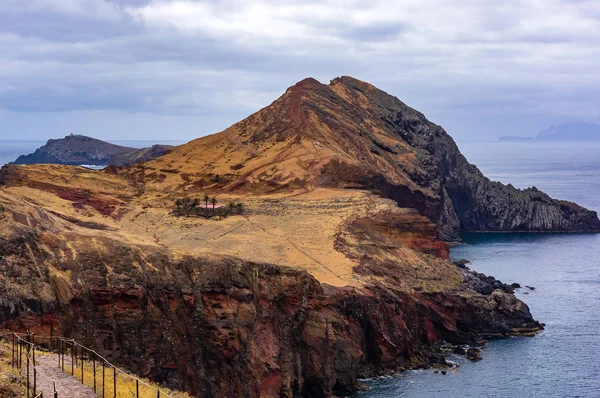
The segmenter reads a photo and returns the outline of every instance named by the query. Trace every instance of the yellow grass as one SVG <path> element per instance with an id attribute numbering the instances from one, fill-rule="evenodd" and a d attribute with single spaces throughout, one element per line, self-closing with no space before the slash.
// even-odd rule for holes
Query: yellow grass
<path id="1" fill-rule="evenodd" d="M 11 345 L 4 342 L 5 341 L 0 340 L 0 398 L 22 397 L 25 393 L 25 389 L 24 376 L 17 370 L 12 368 L 10 364 L 11 358 Z"/>
<path id="2" fill-rule="evenodd" d="M 138 386 L 140 398 L 157 398 L 157 390 L 160 390 L 160 397 L 187 398 L 191 397 L 186 393 L 169 390 L 147 379 L 140 378 Z M 116 388 L 117 392 L 116 397 L 121 398 L 136 398 L 136 378 L 117 371 L 116 376 Z M 114 397 L 114 376 L 113 369 L 106 367 L 104 375 L 104 397 Z M 94 367 L 92 362 L 84 362 L 83 373 L 83 384 L 93 388 L 94 386 Z M 96 362 L 96 390 L 99 396 L 102 396 L 102 365 Z M 81 382 L 81 367 L 76 367 L 74 376 Z M 65 367 L 65 371 L 70 373 L 70 370 Z"/>

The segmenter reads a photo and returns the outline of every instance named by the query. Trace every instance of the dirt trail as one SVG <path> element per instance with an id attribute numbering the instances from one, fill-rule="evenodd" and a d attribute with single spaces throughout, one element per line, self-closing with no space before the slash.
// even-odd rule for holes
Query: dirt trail
<path id="1" fill-rule="evenodd" d="M 58 366 L 58 355 L 41 355 L 36 357 L 37 379 L 37 387 L 36 394 L 43 392 L 43 396 L 51 398 L 54 397 L 54 383 L 56 383 L 56 389 L 59 398 L 63 397 L 76 398 L 96 398 L 97 396 L 90 387 L 83 385 L 77 378 L 66 372 L 63 372 Z M 65 358 L 65 370 L 71 369 L 71 362 Z M 33 383 L 33 368 L 30 371 L 30 382 Z"/>

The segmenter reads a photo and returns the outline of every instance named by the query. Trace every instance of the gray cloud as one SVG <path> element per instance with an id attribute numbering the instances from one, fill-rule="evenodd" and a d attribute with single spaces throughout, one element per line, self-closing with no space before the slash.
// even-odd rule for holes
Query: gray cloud
<path id="1" fill-rule="evenodd" d="M 532 135 L 550 123 L 574 120 L 600 121 L 598 93 L 600 77 L 596 59 L 600 59 L 600 5 L 592 1 L 559 1 L 510 0 L 499 2 L 427 0 L 423 1 L 282 1 L 98 0 L 2 0 L 0 8 L 0 139 L 12 135 L 17 127 L 32 139 L 64 134 L 63 125 L 91 126 L 111 120 L 109 136 L 140 138 L 145 133 L 132 131 L 131 124 L 145 114 L 146 119 L 168 121 L 178 131 L 168 133 L 185 139 L 221 129 L 271 102 L 293 83 L 310 75 L 324 82 L 338 75 L 351 75 L 373 83 L 419 109 L 459 138 L 515 134 Z M 62 120 L 46 124 L 48 128 L 38 132 L 39 120 Z"/>

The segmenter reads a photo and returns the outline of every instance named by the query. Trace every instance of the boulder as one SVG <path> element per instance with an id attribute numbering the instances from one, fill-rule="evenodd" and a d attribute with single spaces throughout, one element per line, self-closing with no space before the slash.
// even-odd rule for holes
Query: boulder
<path id="1" fill-rule="evenodd" d="M 482 360 L 481 351 L 481 350 L 477 348 L 472 347 L 468 349 L 467 349 L 466 353 L 467 355 L 467 359 L 469 359 L 471 361 L 478 361 Z"/>

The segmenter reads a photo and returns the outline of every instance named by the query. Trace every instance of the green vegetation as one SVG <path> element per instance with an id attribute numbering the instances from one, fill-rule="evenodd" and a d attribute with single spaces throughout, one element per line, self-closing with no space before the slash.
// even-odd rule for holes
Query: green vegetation
<path id="1" fill-rule="evenodd" d="M 187 197 L 183 198 L 179 198 L 174 201 L 175 207 L 172 214 L 179 216 L 212 218 L 213 217 L 223 218 L 232 215 L 240 215 L 244 213 L 244 207 L 242 203 L 229 202 L 226 206 L 217 206 L 218 201 L 215 197 L 211 198 L 205 195 L 202 202 L 197 198 L 192 199 Z"/>

